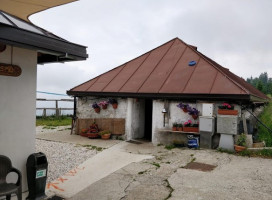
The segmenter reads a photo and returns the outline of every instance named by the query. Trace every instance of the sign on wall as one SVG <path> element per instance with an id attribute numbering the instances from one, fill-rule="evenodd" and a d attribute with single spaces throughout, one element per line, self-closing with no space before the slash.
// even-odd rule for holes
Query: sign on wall
<path id="1" fill-rule="evenodd" d="M 9 76 L 13 76 L 15 77 L 20 76 L 22 71 L 20 67 L 16 65 L 8 64 L 6 64 L 0 63 L 0 75 Z"/>

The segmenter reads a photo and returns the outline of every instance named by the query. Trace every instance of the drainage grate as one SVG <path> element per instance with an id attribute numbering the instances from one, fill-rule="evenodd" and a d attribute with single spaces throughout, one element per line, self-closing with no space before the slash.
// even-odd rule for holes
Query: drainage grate
<path id="1" fill-rule="evenodd" d="M 134 140 L 127 140 L 129 141 L 125 141 L 127 142 L 135 144 L 142 144 L 142 142 Z"/>
<path id="2" fill-rule="evenodd" d="M 52 197 L 51 197 L 48 199 L 46 200 L 64 200 L 64 198 L 58 196 L 54 196 Z"/>
<path id="3" fill-rule="evenodd" d="M 188 169 L 190 169 L 202 171 L 204 172 L 211 171 L 215 168 L 216 168 L 216 166 L 203 163 L 196 162 L 192 162 L 188 164 L 183 168 Z"/>

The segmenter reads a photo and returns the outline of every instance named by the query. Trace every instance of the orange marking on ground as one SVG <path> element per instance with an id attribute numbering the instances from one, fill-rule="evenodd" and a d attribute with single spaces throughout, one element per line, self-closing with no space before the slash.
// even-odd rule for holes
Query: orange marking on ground
<path id="1" fill-rule="evenodd" d="M 60 176 L 57 180 L 63 183 L 65 182 L 63 181 L 69 180 L 61 177 Z"/>
<path id="2" fill-rule="evenodd" d="M 74 170 L 70 170 L 68 173 L 64 174 L 70 176 L 75 176 L 76 172 L 77 173 L 76 169 L 72 169 Z"/>
<path id="3" fill-rule="evenodd" d="M 50 189 L 51 186 L 56 189 L 61 191 L 65 191 L 64 190 L 58 187 L 58 186 L 56 185 L 60 183 L 48 183 L 47 185 L 47 189 Z"/>
<path id="4" fill-rule="evenodd" d="M 78 167 L 75 169 L 84 170 L 86 168 L 84 167 L 80 168 Z"/>

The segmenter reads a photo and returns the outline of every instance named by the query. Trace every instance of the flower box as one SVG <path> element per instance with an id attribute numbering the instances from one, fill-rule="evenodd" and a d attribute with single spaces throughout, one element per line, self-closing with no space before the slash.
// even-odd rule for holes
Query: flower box
<path id="1" fill-rule="evenodd" d="M 218 109 L 218 114 L 223 115 L 238 115 L 238 110 L 232 110 L 222 109 Z"/>
<path id="2" fill-rule="evenodd" d="M 199 127 L 183 127 L 183 131 L 186 132 L 197 132 L 198 134 L 199 130 Z"/>

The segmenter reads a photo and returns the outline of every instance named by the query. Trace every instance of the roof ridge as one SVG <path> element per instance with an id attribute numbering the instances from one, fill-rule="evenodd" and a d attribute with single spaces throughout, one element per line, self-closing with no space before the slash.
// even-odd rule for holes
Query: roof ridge
<path id="1" fill-rule="evenodd" d="M 196 53 L 202 58 L 210 64 L 217 70 L 231 81 L 241 89 L 243 90 L 248 94 L 250 94 L 250 92 L 245 88 L 231 78 L 229 76 L 216 66 L 214 64 L 213 62 L 215 62 L 218 65 L 223 68 L 222 66 L 221 66 L 217 63 L 215 61 L 212 62 L 212 60 L 208 58 L 200 52 L 198 51 L 190 45 L 181 40 L 183 43 Z"/>

